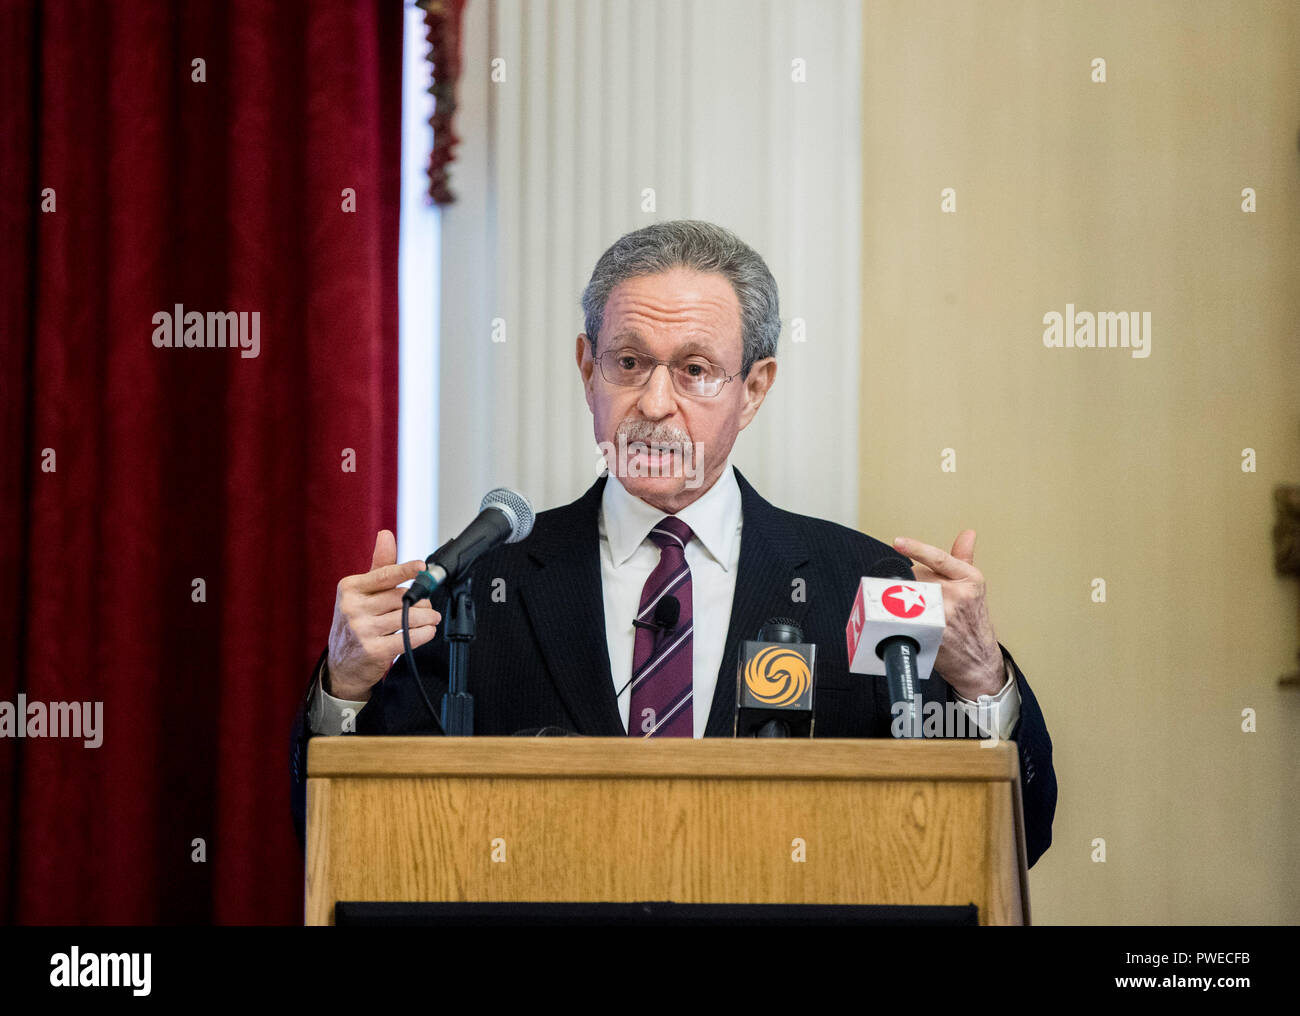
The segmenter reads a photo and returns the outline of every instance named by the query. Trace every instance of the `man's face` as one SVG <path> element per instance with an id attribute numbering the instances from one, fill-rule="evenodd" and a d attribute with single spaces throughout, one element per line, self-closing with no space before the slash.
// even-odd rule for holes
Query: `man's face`
<path id="1" fill-rule="evenodd" d="M 775 378 L 775 359 L 756 361 L 746 378 L 739 377 L 743 352 L 740 304 L 731 283 L 722 275 L 678 268 L 660 274 L 629 279 L 616 286 L 607 301 L 596 354 L 605 364 L 615 360 L 612 351 L 630 349 L 665 362 L 701 357 L 722 367 L 726 375 L 736 375 L 712 398 L 679 393 L 666 366 L 657 366 L 642 387 L 625 387 L 605 380 L 585 335 L 578 335 L 577 360 L 594 423 L 594 432 L 611 468 L 629 492 L 668 513 L 679 511 L 709 489 L 721 473 L 739 431 L 749 424 Z"/>

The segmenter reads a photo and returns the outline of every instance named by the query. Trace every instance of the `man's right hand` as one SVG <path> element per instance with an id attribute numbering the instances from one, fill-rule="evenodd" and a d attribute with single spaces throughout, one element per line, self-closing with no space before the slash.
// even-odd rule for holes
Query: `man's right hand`
<path id="1" fill-rule="evenodd" d="M 339 581 L 328 647 L 326 691 L 335 697 L 356 701 L 368 700 L 372 689 L 386 674 L 392 662 L 404 650 L 401 629 L 402 583 L 412 579 L 424 568 L 424 562 L 417 560 L 397 565 L 395 536 L 391 531 L 381 530 L 377 535 L 370 570 L 366 573 L 347 576 Z M 412 649 L 432 641 L 442 616 L 425 602 L 410 609 L 409 618 Z"/>

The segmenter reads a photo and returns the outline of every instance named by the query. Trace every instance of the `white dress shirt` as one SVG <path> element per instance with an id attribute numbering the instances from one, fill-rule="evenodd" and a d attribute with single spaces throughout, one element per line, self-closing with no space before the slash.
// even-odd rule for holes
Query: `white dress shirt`
<path id="1" fill-rule="evenodd" d="M 693 737 L 703 738 L 725 649 L 739 560 L 742 522 L 741 493 L 729 461 L 716 482 L 698 499 L 674 514 L 694 532 L 684 551 L 692 585 L 693 655 Z M 649 538 L 649 533 L 667 514 L 630 494 L 612 474 L 604 489 L 598 525 L 606 632 L 611 672 L 625 732 L 628 728 L 635 636 L 632 620 L 637 616 L 644 584 L 660 561 L 660 550 Z"/>
<path id="2" fill-rule="evenodd" d="M 684 551 L 691 572 L 693 611 L 693 737 L 703 738 L 725 649 L 735 587 L 743 522 L 741 494 L 730 461 L 710 489 L 675 515 L 692 528 L 693 536 Z M 606 635 L 611 674 L 623 727 L 627 731 L 635 634 L 633 624 L 645 582 L 659 562 L 660 550 L 649 538 L 650 531 L 667 514 L 630 494 L 612 474 L 604 488 L 598 519 L 599 542 Z M 1020 699 L 1010 664 L 1004 661 L 1006 681 L 998 693 L 971 701 L 953 692 L 970 720 L 978 723 L 981 706 L 1001 739 L 1008 739 L 1019 718 Z M 342 734 L 366 702 L 339 699 L 322 690 L 319 675 L 309 703 L 308 723 L 316 734 Z"/>

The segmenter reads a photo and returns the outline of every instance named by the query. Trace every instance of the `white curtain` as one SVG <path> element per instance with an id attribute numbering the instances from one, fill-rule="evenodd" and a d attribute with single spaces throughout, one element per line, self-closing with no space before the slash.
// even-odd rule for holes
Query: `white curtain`
<path id="1" fill-rule="evenodd" d="M 405 14 L 403 53 L 403 105 L 399 271 L 399 443 L 397 536 L 399 562 L 422 558 L 432 550 L 437 531 L 438 411 L 438 384 L 439 259 L 440 211 L 427 200 L 428 185 L 427 166 L 433 135 L 429 120 L 435 103 L 428 91 L 430 72 L 423 10 L 409 6 Z"/>
<path id="2" fill-rule="evenodd" d="M 583 327 L 579 295 L 600 253 L 623 233 L 652 222 L 678 218 L 705 218 L 732 229 L 764 257 L 780 286 L 783 327 L 776 385 L 751 427 L 740 435 L 732 459 L 764 496 L 780 506 L 854 525 L 857 517 L 860 178 L 860 10 L 854 0 L 640 0 L 476 0 L 467 6 L 457 124 L 461 140 L 451 182 L 459 201 L 443 210 L 439 449 L 439 539 L 451 535 L 473 517 L 483 492 L 501 483 L 518 488 L 541 510 L 577 498 L 598 475 L 596 447 L 572 354 Z"/>

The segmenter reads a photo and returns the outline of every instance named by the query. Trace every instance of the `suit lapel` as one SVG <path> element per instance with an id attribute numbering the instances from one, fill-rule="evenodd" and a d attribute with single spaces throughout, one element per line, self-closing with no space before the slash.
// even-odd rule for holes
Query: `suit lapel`
<path id="1" fill-rule="evenodd" d="M 736 478 L 741 491 L 743 520 L 741 535 L 741 549 L 736 579 L 731 616 L 721 665 L 705 733 L 705 737 L 728 737 L 733 735 L 735 709 L 737 655 L 740 641 L 754 639 L 762 626 L 773 616 L 786 616 L 792 613 L 790 597 L 795 570 L 807 562 L 806 546 L 797 534 L 779 524 L 778 511 L 761 497 L 736 469 Z"/>
<path id="2" fill-rule="evenodd" d="M 529 556 L 539 568 L 518 590 L 548 670 L 568 711 L 576 719 L 579 733 L 594 736 L 626 736 L 615 696 L 608 655 L 597 517 L 606 477 L 600 478 L 577 502 L 556 511 L 545 528 L 531 536 Z M 779 512 L 753 489 L 736 469 L 742 500 L 741 548 L 729 625 L 705 737 L 731 737 L 734 723 L 737 655 L 740 640 L 752 639 L 771 617 L 795 613 L 789 598 L 796 570 L 809 560 L 804 543 L 795 532 L 780 524 Z"/>
<path id="3" fill-rule="evenodd" d="M 605 478 L 600 478 L 580 500 L 553 512 L 543 531 L 534 533 L 529 542 L 529 557 L 540 567 L 518 591 L 548 670 L 565 705 L 578 724 L 578 733 L 595 736 L 625 736 L 614 692 L 608 654 L 598 531 L 598 515 Z"/>

